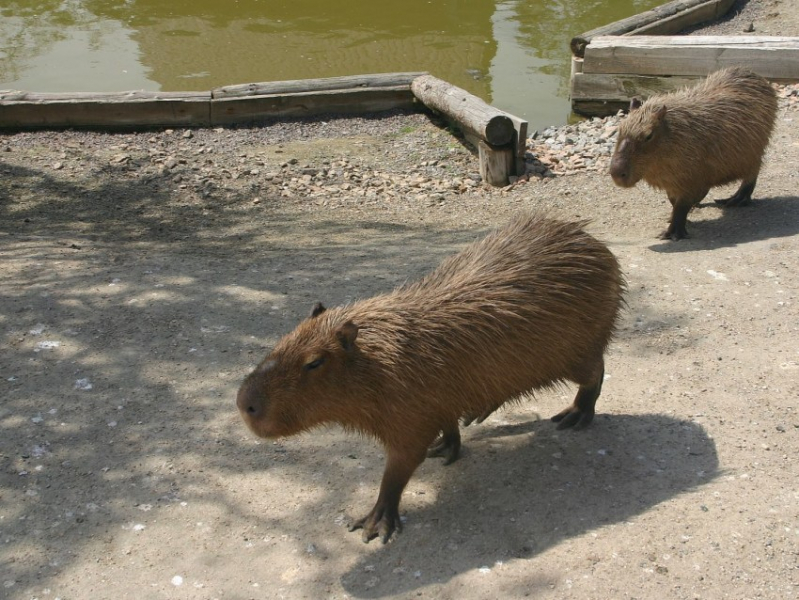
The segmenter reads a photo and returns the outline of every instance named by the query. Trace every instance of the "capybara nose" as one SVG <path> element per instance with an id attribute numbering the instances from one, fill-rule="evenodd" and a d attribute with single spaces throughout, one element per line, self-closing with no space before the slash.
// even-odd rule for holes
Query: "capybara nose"
<path id="1" fill-rule="evenodd" d="M 613 180 L 617 185 L 622 186 L 625 182 L 628 176 L 627 170 L 623 168 L 623 166 L 615 162 L 611 162 L 610 170 L 610 174 Z"/>
<path id="2" fill-rule="evenodd" d="M 261 403 L 257 402 L 249 390 L 245 389 L 246 385 L 243 385 L 237 395 L 236 403 L 239 410 L 242 414 L 251 418 L 255 418 L 259 417 L 262 411 L 261 408 Z"/>

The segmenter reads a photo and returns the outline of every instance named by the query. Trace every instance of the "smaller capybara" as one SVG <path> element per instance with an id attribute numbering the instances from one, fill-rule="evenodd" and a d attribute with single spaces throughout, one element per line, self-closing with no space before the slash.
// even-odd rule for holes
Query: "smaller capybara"
<path id="1" fill-rule="evenodd" d="M 292 435 L 329 422 L 379 439 L 387 451 L 387 461 L 375 508 L 351 525 L 349 530 L 362 529 L 364 542 L 378 536 L 385 542 L 400 528 L 399 499 L 409 479 L 428 454 L 443 455 L 451 463 L 460 451 L 459 419 L 480 420 L 505 403 L 532 391 L 570 380 L 579 386 L 574 402 L 551 419 L 563 427 L 583 428 L 591 422 L 603 382 L 605 353 L 619 315 L 625 285 L 617 260 L 607 247 L 583 231 L 583 223 L 561 222 L 527 213 L 449 258 L 424 278 L 385 294 L 327 310 L 317 303 L 309 317 L 283 339 L 241 384 L 236 403 L 245 423 L 256 435 L 269 438 Z"/>
<path id="2" fill-rule="evenodd" d="M 732 197 L 715 202 L 726 207 L 748 205 L 757 180 L 763 157 L 775 123 L 777 108 L 776 93 L 767 80 L 743 68 L 733 67 L 714 72 L 698 85 L 663 95 L 650 97 L 643 105 L 637 98 L 631 102 L 629 115 L 620 123 L 610 173 L 615 183 L 622 187 L 632 187 L 642 179 L 655 188 L 665 190 L 672 207 L 670 224 L 659 238 L 675 240 L 687 237 L 686 224 L 688 212 L 706 196 L 710 188 L 742 180 L 740 187 Z"/>

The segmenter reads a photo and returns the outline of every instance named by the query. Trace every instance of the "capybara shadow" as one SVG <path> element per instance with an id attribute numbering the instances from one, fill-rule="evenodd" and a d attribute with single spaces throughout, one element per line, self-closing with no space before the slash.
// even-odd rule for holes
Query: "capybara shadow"
<path id="1" fill-rule="evenodd" d="M 717 218 L 696 220 L 691 226 L 699 234 L 679 244 L 661 242 L 650 245 L 649 249 L 656 252 L 669 253 L 678 253 L 708 250 L 773 239 L 786 238 L 799 234 L 799 197 L 778 196 L 753 200 L 747 208 Z M 714 207 L 704 202 L 699 208 L 706 209 L 712 216 Z"/>
<path id="2" fill-rule="evenodd" d="M 423 479 L 445 477 L 435 502 L 407 514 L 406 528 L 421 535 L 402 536 L 377 552 L 365 555 L 341 577 L 346 592 L 357 598 L 395 597 L 445 582 L 498 561 L 507 562 L 532 559 L 562 542 L 609 525 L 626 522 L 662 503 L 712 482 L 720 473 L 715 443 L 700 424 L 659 414 L 643 415 L 598 415 L 596 425 L 578 436 L 565 435 L 537 421 L 529 432 L 520 424 L 518 441 L 511 438 L 479 440 L 470 427 L 466 439 L 474 452 L 451 469 L 422 472 Z M 403 564 L 404 574 L 395 575 L 396 564 Z"/>

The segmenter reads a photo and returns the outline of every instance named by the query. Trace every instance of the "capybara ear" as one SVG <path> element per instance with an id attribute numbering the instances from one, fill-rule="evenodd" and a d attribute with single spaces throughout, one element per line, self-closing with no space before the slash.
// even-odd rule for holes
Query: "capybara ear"
<path id="1" fill-rule="evenodd" d="M 636 110 L 642 106 L 642 102 L 640 98 L 636 97 L 633 97 L 630 102 L 629 109 L 630 112 Z"/>
<path id="2" fill-rule="evenodd" d="M 321 302 L 317 302 L 312 308 L 310 315 L 311 318 L 315 318 L 327 310 Z"/>
<path id="3" fill-rule="evenodd" d="M 659 121 L 661 121 L 665 116 L 667 112 L 667 106 L 665 105 L 660 106 L 655 114 L 655 118 Z"/>
<path id="4" fill-rule="evenodd" d="M 350 351 L 353 347 L 359 331 L 358 326 L 350 320 L 339 326 L 336 332 L 336 337 L 346 351 Z"/>

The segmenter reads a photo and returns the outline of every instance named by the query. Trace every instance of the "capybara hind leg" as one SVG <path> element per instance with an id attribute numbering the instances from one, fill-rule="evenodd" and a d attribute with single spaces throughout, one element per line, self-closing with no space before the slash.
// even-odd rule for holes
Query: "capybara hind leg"
<path id="1" fill-rule="evenodd" d="M 486 410 L 481 413 L 469 414 L 465 415 L 461 420 L 463 425 L 467 426 L 473 423 L 479 424 L 486 420 L 493 413 L 503 405 L 500 403 Z"/>
<path id="2" fill-rule="evenodd" d="M 747 206 L 750 203 L 753 191 L 755 187 L 757 179 L 750 181 L 744 181 L 734 195 L 728 198 L 715 200 L 716 203 L 725 207 Z"/>
<path id="3" fill-rule="evenodd" d="M 402 525 L 399 513 L 399 503 L 403 491 L 414 471 L 425 458 L 425 447 L 421 451 L 409 456 L 407 452 L 399 453 L 389 449 L 387 462 L 381 484 L 377 502 L 371 511 L 364 517 L 352 523 L 349 528 L 350 532 L 362 528 L 362 538 L 365 543 L 378 536 L 384 544 L 388 542 L 394 532 L 401 532 Z"/>
<path id="4" fill-rule="evenodd" d="M 551 420 L 558 423 L 557 429 L 573 428 L 577 430 L 583 429 L 589 425 L 593 419 L 595 412 L 595 407 L 596 401 L 600 394 L 604 375 L 604 369 L 601 369 L 599 378 L 593 383 L 588 385 L 584 384 L 580 386 L 573 402 L 569 407 L 552 417 Z"/>
<path id="5" fill-rule="evenodd" d="M 687 216 L 692 204 L 684 204 L 677 202 L 672 202 L 673 206 L 670 222 L 668 228 L 659 235 L 659 239 L 676 241 L 680 239 L 689 237 L 686 228 Z"/>
<path id="6" fill-rule="evenodd" d="M 427 452 L 427 457 L 445 457 L 444 465 L 449 465 L 458 459 L 461 446 L 461 440 L 457 421 L 454 425 L 450 425 L 444 428 L 441 435 L 429 448 Z"/>

